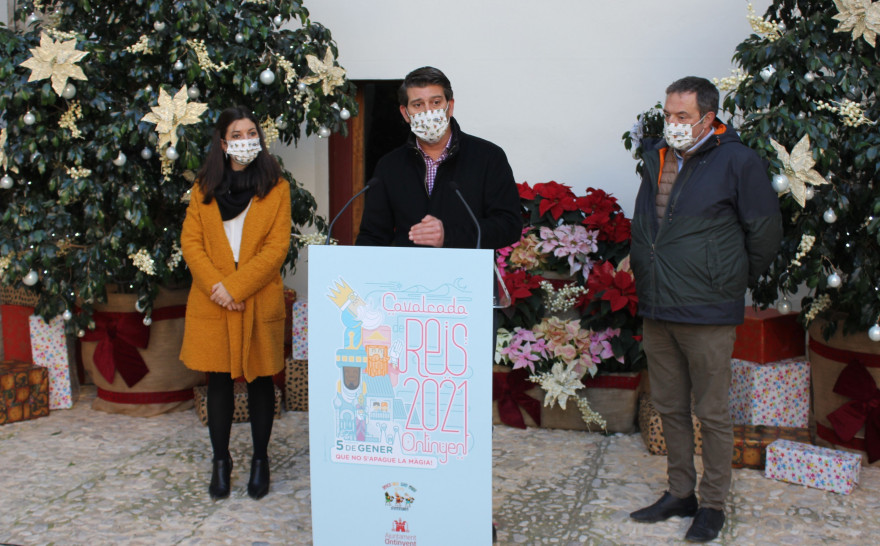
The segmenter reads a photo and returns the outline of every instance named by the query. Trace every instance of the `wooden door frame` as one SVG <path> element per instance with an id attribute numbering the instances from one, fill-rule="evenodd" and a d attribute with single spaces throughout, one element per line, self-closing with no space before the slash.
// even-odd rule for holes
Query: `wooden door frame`
<path id="1" fill-rule="evenodd" d="M 335 217 L 350 198 L 364 187 L 365 165 L 364 115 L 357 115 L 346 121 L 348 136 L 337 133 L 330 134 L 328 146 L 329 164 L 329 220 Z M 352 245 L 356 239 L 364 207 L 363 197 L 358 197 L 340 217 L 333 228 L 332 236 L 341 245 Z M 363 90 L 359 88 L 356 95 L 358 112 L 365 113 L 365 104 Z"/>

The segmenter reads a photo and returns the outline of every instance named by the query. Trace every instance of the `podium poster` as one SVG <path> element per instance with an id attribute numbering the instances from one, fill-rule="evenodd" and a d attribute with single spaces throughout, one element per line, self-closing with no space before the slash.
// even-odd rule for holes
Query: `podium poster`
<path id="1" fill-rule="evenodd" d="M 309 427 L 313 539 L 316 546 L 362 545 L 422 546 L 460 544 L 491 544 L 492 477 L 491 454 L 492 309 L 493 257 L 492 250 L 310 246 L 308 259 Z"/>

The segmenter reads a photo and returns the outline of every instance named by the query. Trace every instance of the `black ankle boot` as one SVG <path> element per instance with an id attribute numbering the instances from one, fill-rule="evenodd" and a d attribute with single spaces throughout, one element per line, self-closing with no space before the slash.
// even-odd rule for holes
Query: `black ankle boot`
<path id="1" fill-rule="evenodd" d="M 268 458 L 253 458 L 252 463 L 250 477 L 248 484 L 248 495 L 253 498 L 258 500 L 265 496 L 269 490 L 270 479 L 269 464 Z"/>
<path id="2" fill-rule="evenodd" d="M 211 481 L 209 487 L 209 494 L 213 500 L 229 497 L 230 491 L 231 474 L 233 463 L 231 457 L 227 457 L 226 459 L 214 460 Z"/>

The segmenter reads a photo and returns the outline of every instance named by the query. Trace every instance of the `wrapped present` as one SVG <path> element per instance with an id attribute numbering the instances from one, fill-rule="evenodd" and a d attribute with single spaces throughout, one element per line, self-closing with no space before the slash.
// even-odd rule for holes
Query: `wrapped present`
<path id="1" fill-rule="evenodd" d="M 292 358 L 300 360 L 308 360 L 308 325 L 307 321 L 308 309 L 307 302 L 294 302 L 292 305 L 292 334 L 291 338 L 292 344 Z"/>
<path id="2" fill-rule="evenodd" d="M 792 313 L 783 315 L 774 309 L 758 310 L 748 306 L 745 310 L 745 318 L 744 323 L 736 327 L 736 339 L 733 352 L 734 358 L 760 363 L 774 362 L 789 358 L 800 357 L 806 354 L 806 333 L 797 321 L 798 313 Z"/>
<path id="3" fill-rule="evenodd" d="M 661 418 L 651 401 L 649 392 L 643 392 L 639 397 L 639 406 L 638 417 L 639 427 L 644 442 L 650 453 L 656 455 L 667 455 L 666 443 L 664 438 Z M 701 423 L 692 412 L 692 417 L 694 428 L 694 440 L 695 444 L 694 449 L 695 454 L 702 454 L 702 446 Z"/>
<path id="4" fill-rule="evenodd" d="M 849 494 L 858 483 L 862 457 L 858 454 L 781 439 L 773 442 L 767 447 L 765 477 L 844 494 Z"/>
<path id="5" fill-rule="evenodd" d="M 765 466 L 767 446 L 778 439 L 782 439 L 806 443 L 811 443 L 812 439 L 809 430 L 805 428 L 779 427 L 770 426 L 734 425 L 734 443 L 732 468 L 744 468 L 763 469 Z"/>
<path id="6" fill-rule="evenodd" d="M 308 411 L 308 361 L 289 357 L 285 360 L 285 409 L 289 411 Z"/>
<path id="7" fill-rule="evenodd" d="M 32 314 L 29 318 L 30 333 L 33 359 L 34 364 L 47 368 L 49 375 L 49 409 L 66 409 L 71 408 L 79 393 L 79 383 L 77 378 L 74 354 L 74 341 L 65 334 L 65 323 L 61 317 L 57 316 L 48 323 L 40 316 Z"/>
<path id="8" fill-rule="evenodd" d="M 4 354 L 4 359 L 26 362 L 32 362 L 32 350 L 30 341 L 29 322 L 29 316 L 34 313 L 34 307 L 21 305 L 3 304 L 0 308 L 2 315 L 2 335 Z"/>
<path id="9" fill-rule="evenodd" d="M 47 369 L 28 362 L 4 361 L 0 363 L 0 425 L 49 415 L 49 377 Z"/>
<path id="10" fill-rule="evenodd" d="M 243 382 L 235 382 L 233 386 L 234 398 L 234 403 L 233 422 L 237 423 L 249 421 L 248 397 L 247 384 Z M 195 409 L 202 425 L 208 425 L 207 408 L 207 386 L 196 386 L 194 390 Z M 281 414 L 282 400 L 282 394 L 280 389 L 274 385 L 275 409 L 275 418 L 280 418 Z"/>
<path id="11" fill-rule="evenodd" d="M 810 406 L 810 363 L 802 358 L 793 358 L 765 364 L 738 359 L 731 359 L 732 376 L 729 394 L 731 416 L 735 424 L 804 428 L 808 426 Z"/>

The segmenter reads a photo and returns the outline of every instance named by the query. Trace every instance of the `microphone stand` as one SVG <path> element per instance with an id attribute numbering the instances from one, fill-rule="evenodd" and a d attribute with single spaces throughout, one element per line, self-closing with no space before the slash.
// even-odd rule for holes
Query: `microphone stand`
<path id="1" fill-rule="evenodd" d="M 363 188 L 354 194 L 340 210 L 333 219 L 329 225 L 327 235 L 324 244 L 328 245 L 330 240 L 333 227 L 336 222 L 341 216 L 342 214 L 358 196 L 364 193 L 379 182 L 379 178 L 373 178 L 367 182 Z"/>

